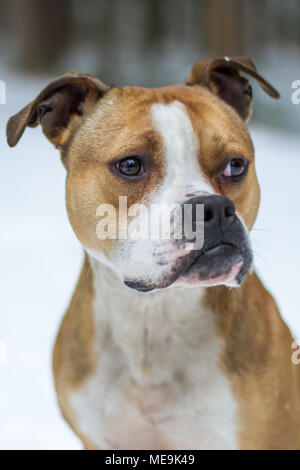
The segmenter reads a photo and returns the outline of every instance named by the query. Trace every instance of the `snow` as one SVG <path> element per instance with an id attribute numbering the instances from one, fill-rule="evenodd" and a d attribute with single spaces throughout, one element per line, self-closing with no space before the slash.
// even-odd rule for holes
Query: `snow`
<path id="1" fill-rule="evenodd" d="M 4 71 L 0 78 L 7 83 L 7 105 L 0 105 L 0 147 L 1 153 L 0 198 L 1 227 L 0 234 L 0 284 L 1 288 L 0 319 L 0 349 L 6 348 L 7 362 L 0 366 L 0 449 L 81 449 L 81 444 L 60 415 L 55 394 L 51 370 L 51 353 L 56 333 L 64 311 L 67 306 L 80 270 L 82 251 L 69 225 L 64 204 L 64 189 L 65 171 L 60 162 L 58 153 L 44 138 L 40 129 L 27 129 L 18 147 L 10 150 L 5 141 L 5 125 L 8 118 L 33 99 L 47 81 L 47 77 L 31 79 L 10 75 Z M 260 127 L 253 127 L 252 133 L 256 149 L 258 174 L 262 189 L 262 200 L 260 212 L 252 237 L 256 255 L 257 270 L 266 285 L 274 295 L 281 309 L 283 317 L 299 339 L 300 333 L 298 279 L 298 263 L 300 259 L 299 231 L 300 227 L 299 216 L 300 194 L 298 183 L 300 171 L 300 162 L 297 137 Z"/>

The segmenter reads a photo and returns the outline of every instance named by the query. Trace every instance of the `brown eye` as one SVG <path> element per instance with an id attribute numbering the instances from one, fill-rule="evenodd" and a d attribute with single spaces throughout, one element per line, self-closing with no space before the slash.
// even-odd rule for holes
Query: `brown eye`
<path id="1" fill-rule="evenodd" d="M 141 160 L 139 158 L 135 157 L 129 157 L 117 162 L 116 167 L 118 171 L 122 174 L 126 176 L 136 176 L 142 173 L 143 169 L 143 165 Z"/>
<path id="2" fill-rule="evenodd" d="M 240 158 L 237 158 L 230 160 L 227 164 L 221 175 L 224 177 L 234 179 L 238 179 L 243 176 L 243 175 L 247 170 L 247 160 Z"/>

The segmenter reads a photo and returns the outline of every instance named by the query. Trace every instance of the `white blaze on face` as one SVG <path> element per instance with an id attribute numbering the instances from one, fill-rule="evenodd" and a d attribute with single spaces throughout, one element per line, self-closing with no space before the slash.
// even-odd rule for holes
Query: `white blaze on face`
<path id="1" fill-rule="evenodd" d="M 165 180 L 155 197 L 155 201 L 163 203 L 167 203 L 182 202 L 186 194 L 192 191 L 202 192 L 215 193 L 213 188 L 204 176 L 199 163 L 200 143 L 199 138 L 194 131 L 192 123 L 184 105 L 178 101 L 174 101 L 169 104 L 163 104 L 157 103 L 152 105 L 152 113 L 154 126 L 163 139 L 166 163 L 166 175 Z"/>
<path id="2" fill-rule="evenodd" d="M 186 243 L 179 249 L 172 238 L 161 236 L 161 226 L 164 234 L 173 229 L 174 236 L 176 225 L 170 227 L 170 210 L 164 210 L 183 203 L 192 197 L 208 194 L 217 194 L 212 186 L 203 173 L 201 166 L 201 143 L 199 137 L 195 132 L 190 117 L 184 104 L 176 100 L 168 104 L 157 103 L 152 105 L 150 112 L 154 129 L 160 134 L 163 144 L 162 155 L 165 172 L 164 180 L 159 187 L 154 187 L 150 193 L 146 195 L 147 202 L 140 213 L 130 215 L 134 218 L 128 223 L 129 237 L 125 239 L 118 239 L 112 252 L 108 259 L 100 253 L 88 251 L 92 256 L 111 267 L 116 273 L 120 279 L 132 284 L 136 283 L 161 287 L 169 285 L 176 273 L 178 259 L 190 253 L 196 247 L 196 243 Z M 149 234 L 148 238 L 138 236 L 131 238 L 131 234 Z M 182 224 L 175 233 L 182 233 Z M 227 284 L 223 280 L 219 283 Z"/>
<path id="3" fill-rule="evenodd" d="M 199 161 L 200 145 L 199 139 L 195 132 L 190 118 L 184 105 L 177 100 L 169 104 L 153 104 L 151 111 L 153 126 L 160 135 L 163 141 L 163 155 L 166 172 L 164 180 L 159 188 L 155 188 L 149 196 L 147 205 L 149 210 L 156 204 L 158 213 L 164 214 L 163 209 L 165 205 L 171 206 L 177 203 L 182 203 L 190 197 L 186 195 L 191 193 L 199 195 L 203 193 L 215 194 L 214 190 L 205 177 L 201 169 Z M 120 242 L 116 260 L 119 272 L 124 279 L 135 279 L 142 280 L 146 278 L 154 283 L 171 272 L 178 257 L 191 251 L 192 247 L 187 244 L 183 254 L 175 247 L 171 240 L 156 240 L 151 238 L 147 240 L 125 241 Z M 143 229 L 149 222 L 149 216 L 140 215 L 133 222 Z M 151 233 L 156 232 L 155 221 L 160 219 L 155 218 Z"/>

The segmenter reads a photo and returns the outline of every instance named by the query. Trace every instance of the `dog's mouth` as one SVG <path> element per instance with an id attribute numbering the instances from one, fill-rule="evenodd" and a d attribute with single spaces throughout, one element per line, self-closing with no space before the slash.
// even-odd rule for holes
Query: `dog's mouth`
<path id="1" fill-rule="evenodd" d="M 171 272 L 157 283 L 153 284 L 148 282 L 124 281 L 127 286 L 141 292 L 148 292 L 159 289 L 170 287 L 180 288 L 202 286 L 207 287 L 223 284 L 232 287 L 240 285 L 243 281 L 245 275 L 251 273 L 252 261 L 252 252 L 248 244 L 242 243 L 237 245 L 226 242 L 222 242 L 212 247 L 198 251 L 194 251 L 182 257 L 178 258 Z"/>
<path id="2" fill-rule="evenodd" d="M 184 287 L 211 286 L 223 284 L 229 287 L 235 287 L 240 285 L 243 281 L 245 275 L 250 273 L 252 268 L 253 256 L 247 232 L 240 220 L 236 217 L 226 231 L 206 230 L 204 243 L 201 249 L 192 249 L 196 246 L 192 243 L 187 245 L 186 240 L 173 245 L 172 256 L 169 254 L 165 256 L 157 255 L 157 263 L 162 266 L 161 275 L 156 281 L 150 279 L 146 281 L 126 280 L 125 284 L 133 289 L 144 292 L 171 287 Z M 170 258 L 174 260 L 170 262 Z"/>
<path id="3" fill-rule="evenodd" d="M 231 282 L 240 285 L 245 275 L 249 273 L 251 264 L 250 253 L 248 253 L 246 257 L 244 252 L 235 245 L 228 243 L 221 243 L 205 251 L 201 251 L 191 258 L 191 260 L 187 260 L 188 264 L 178 275 L 172 284 L 176 287 L 191 285 L 190 286 L 198 285 L 211 286 Z"/>

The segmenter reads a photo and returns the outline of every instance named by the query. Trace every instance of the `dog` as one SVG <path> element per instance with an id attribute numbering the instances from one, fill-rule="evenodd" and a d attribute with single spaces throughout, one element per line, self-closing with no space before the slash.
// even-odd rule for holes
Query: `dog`
<path id="1" fill-rule="evenodd" d="M 249 235 L 255 221 L 260 201 L 260 190 L 256 175 L 253 145 L 246 126 L 252 107 L 252 89 L 246 75 L 255 80 L 269 96 L 277 99 L 280 95 L 257 71 L 253 62 L 247 57 L 225 57 L 200 61 L 195 64 L 184 84 L 155 89 L 107 86 L 91 75 L 70 72 L 56 79 L 43 89 L 36 99 L 9 120 L 7 127 L 8 145 L 15 146 L 26 128 L 41 125 L 44 133 L 60 152 L 66 172 L 66 203 L 69 220 L 85 251 L 85 258 L 79 281 L 57 337 L 53 355 L 55 385 L 62 414 L 87 449 L 300 449 L 300 373 L 291 360 L 292 335 L 281 318 L 274 301 L 253 270 L 253 258 Z M 118 227 L 137 221 L 140 228 L 146 221 L 141 213 L 120 217 L 119 196 L 125 197 L 129 207 L 140 204 L 147 208 L 165 203 L 192 207 L 191 223 L 204 229 L 203 244 L 195 250 L 193 238 L 146 239 L 99 237 L 99 207 L 104 204 L 113 207 Z M 203 207 L 202 218 L 197 219 L 197 206 Z"/>

